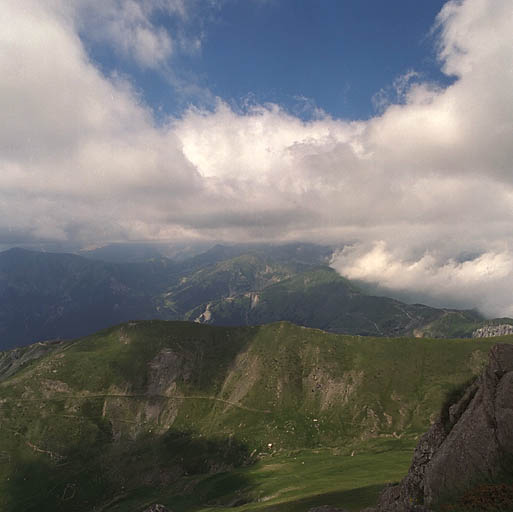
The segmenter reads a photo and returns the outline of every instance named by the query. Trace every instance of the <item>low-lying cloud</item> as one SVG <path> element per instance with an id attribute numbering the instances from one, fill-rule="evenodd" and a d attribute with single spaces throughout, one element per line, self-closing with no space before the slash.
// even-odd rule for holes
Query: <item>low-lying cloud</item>
<path id="1" fill-rule="evenodd" d="M 513 310 L 513 299 L 511 293 L 511 284 L 513 280 L 513 253 L 507 250 L 500 252 L 489 251 L 464 261 L 457 261 L 453 259 L 440 259 L 434 254 L 427 252 L 417 259 L 405 260 L 389 251 L 384 242 L 378 242 L 368 249 L 359 245 L 347 247 L 334 254 L 332 266 L 351 279 L 380 284 L 382 291 L 422 297 L 428 302 L 462 308 L 477 308 L 485 314 L 492 316 L 508 316 Z"/>
<path id="2" fill-rule="evenodd" d="M 488 314 L 513 314 L 507 290 L 512 285 L 510 244 L 513 222 L 513 59 L 511 3 L 507 0 L 448 1 L 436 20 L 441 68 L 456 81 L 445 89 L 425 81 L 412 69 L 394 85 L 401 103 L 389 105 L 378 97 L 383 112 L 368 121 L 337 120 L 321 112 L 315 120 L 305 122 L 275 105 L 256 105 L 237 111 L 220 98 L 213 110 L 190 109 L 182 117 L 159 124 L 126 77 L 103 74 L 87 54 L 82 36 L 91 24 L 84 12 L 57 0 L 50 2 L 6 0 L 0 5 L 0 113 L 0 244 L 11 240 L 68 242 L 77 246 L 124 240 L 165 240 L 186 237 L 234 241 L 303 239 L 347 246 L 332 263 L 342 274 L 398 291 L 421 291 L 438 303 L 476 305 Z M 174 50 L 181 37 L 152 24 L 152 9 L 166 9 L 173 15 L 187 18 L 186 2 L 160 0 L 140 3 L 126 2 L 118 18 L 112 14 L 117 2 L 107 2 L 95 12 L 97 32 L 88 36 L 112 43 L 125 58 L 133 57 L 142 68 L 172 67 Z"/>

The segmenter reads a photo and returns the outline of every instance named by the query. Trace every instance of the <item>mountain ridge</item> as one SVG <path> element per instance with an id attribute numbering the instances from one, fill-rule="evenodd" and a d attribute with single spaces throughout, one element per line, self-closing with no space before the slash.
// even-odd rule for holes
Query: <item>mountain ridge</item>
<path id="1" fill-rule="evenodd" d="M 428 306 L 406 304 L 391 298 L 368 295 L 327 265 L 329 249 L 305 244 L 276 247 L 216 247 L 202 254 L 177 263 L 165 257 L 137 263 L 115 263 L 85 258 L 73 254 L 41 253 L 13 248 L 0 254 L 0 349 L 22 345 L 44 339 L 77 337 L 131 319 L 188 320 L 220 325 L 251 325 L 283 320 L 321 329 L 352 334 L 389 336 L 408 335 L 439 337 L 471 336 L 473 331 L 490 323 L 476 312 L 432 308 Z"/>
<path id="2" fill-rule="evenodd" d="M 207 504 L 207 482 L 224 471 L 229 482 L 217 489 L 217 504 L 226 506 L 238 497 L 253 503 L 258 499 L 257 488 L 243 468 L 254 463 L 256 455 L 262 460 L 301 450 L 337 450 L 351 460 L 351 452 L 406 446 L 425 430 L 437 414 L 446 392 L 480 372 L 493 340 L 450 340 L 366 338 L 328 333 L 283 322 L 257 327 L 228 328 L 183 322 L 151 321 L 123 323 L 78 340 L 45 345 L 39 358 L 29 356 L 39 345 L 16 350 L 16 360 L 28 356 L 16 369 L 0 381 L 0 420 L 5 430 L 0 443 L 0 494 L 6 512 L 19 510 L 9 500 L 32 498 L 32 505 L 23 510 L 70 510 L 71 502 L 61 500 L 69 483 L 75 490 L 73 510 L 86 510 L 119 496 L 119 503 L 112 510 L 134 510 L 147 500 L 164 497 L 167 504 L 182 503 L 177 497 L 186 484 L 192 486 L 178 511 L 191 510 L 191 500 L 205 500 L 199 509 Z M 27 475 L 38 474 L 37 480 L 24 481 Z M 128 469 L 135 464 L 137 474 Z"/>

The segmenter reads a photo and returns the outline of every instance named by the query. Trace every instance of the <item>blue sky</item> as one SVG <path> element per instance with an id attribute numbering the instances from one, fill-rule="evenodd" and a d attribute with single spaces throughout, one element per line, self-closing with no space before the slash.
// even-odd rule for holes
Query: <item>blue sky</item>
<path id="1" fill-rule="evenodd" d="M 214 96 L 241 108 L 245 103 L 276 103 L 303 118 L 312 117 L 314 107 L 320 108 L 335 118 L 366 119 L 377 113 L 372 97 L 381 90 L 389 92 L 395 79 L 413 69 L 423 79 L 446 85 L 451 80 L 441 72 L 431 31 L 436 15 L 444 4 L 442 0 L 419 1 L 405 0 L 382 1 L 378 0 L 260 0 L 228 1 L 213 5 L 205 0 L 195 4 L 186 19 L 156 10 L 151 16 L 153 24 L 175 34 L 179 26 L 184 38 L 201 38 L 201 48 L 196 51 L 176 49 L 163 69 L 142 69 L 132 60 L 120 57 L 113 48 L 104 42 L 89 42 L 89 52 L 107 74 L 116 71 L 126 74 L 159 116 L 178 115 L 191 104 L 208 106 Z"/>

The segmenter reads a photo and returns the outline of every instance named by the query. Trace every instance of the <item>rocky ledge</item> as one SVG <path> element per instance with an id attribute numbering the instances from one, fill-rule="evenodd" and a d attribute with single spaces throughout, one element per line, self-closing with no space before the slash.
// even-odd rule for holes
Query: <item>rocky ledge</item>
<path id="1" fill-rule="evenodd" d="M 513 345 L 497 344 L 490 351 L 488 365 L 481 376 L 464 390 L 463 395 L 455 403 L 446 405 L 439 419 L 420 440 L 415 450 L 412 464 L 407 475 L 399 484 L 387 487 L 382 493 L 377 506 L 373 512 L 400 512 L 427 511 L 438 504 L 453 500 L 480 484 L 499 481 L 503 477 L 512 477 L 513 468 Z"/>
<path id="2" fill-rule="evenodd" d="M 483 338 L 500 336 L 513 334 L 513 325 L 507 324 L 500 324 L 498 325 L 490 325 L 482 327 L 476 330 L 472 334 L 472 338 Z"/>

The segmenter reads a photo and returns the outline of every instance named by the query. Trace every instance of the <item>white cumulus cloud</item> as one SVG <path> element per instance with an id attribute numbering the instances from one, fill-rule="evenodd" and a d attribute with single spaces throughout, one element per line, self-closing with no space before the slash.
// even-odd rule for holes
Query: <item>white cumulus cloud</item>
<path id="1" fill-rule="evenodd" d="M 385 291 L 393 292 L 401 292 L 407 295 L 416 294 L 436 303 L 458 307 L 477 308 L 484 313 L 491 316 L 498 315 L 502 316 L 511 315 L 513 311 L 513 299 L 511 295 L 511 284 L 513 280 L 513 253 L 509 250 L 485 252 L 466 261 L 457 261 L 451 258 L 439 259 L 435 253 L 427 252 L 414 260 L 405 260 L 388 249 L 385 242 L 379 241 L 366 248 L 359 245 L 346 247 L 334 255 L 333 264 L 338 270 L 351 279 L 376 283 Z"/>
<path id="2" fill-rule="evenodd" d="M 510 268 L 513 227 L 513 18 L 510 0 L 448 1 L 436 20 L 441 70 L 456 78 L 446 89 L 426 82 L 412 70 L 392 84 L 400 103 L 383 105 L 384 111 L 368 121 L 342 121 L 320 111 L 314 120 L 304 121 L 275 105 L 254 105 L 239 111 L 220 98 L 213 110 L 190 109 L 182 117 L 157 124 L 150 108 L 144 104 L 125 77 L 104 75 L 87 54 L 84 39 L 108 42 L 125 58 L 133 58 L 140 66 L 156 69 L 170 60 L 181 38 L 157 25 L 153 14 L 163 10 L 186 20 L 190 3 L 168 0 L 81 2 L 4 0 L 0 5 L 0 205 L 0 242 L 5 245 L 40 240 L 59 240 L 81 245 L 123 240 L 161 240 L 180 236 L 234 240 L 311 240 L 351 246 L 333 261 L 342 274 L 400 292 L 422 293 L 438 303 L 474 305 L 491 314 L 513 312 L 506 290 L 513 284 Z"/>
<path id="3" fill-rule="evenodd" d="M 100 2 L 93 0 L 79 0 L 66 8 L 73 12 L 75 21 L 79 30 L 91 40 L 110 44 L 120 55 L 127 59 L 132 59 L 142 67 L 156 69 L 166 65 L 174 50 L 175 42 L 172 35 L 163 27 L 156 24 L 154 20 L 155 14 L 164 13 L 177 16 L 183 19 L 187 12 L 185 3 L 179 0 L 104 0 Z"/>

